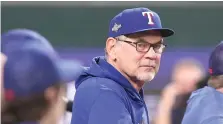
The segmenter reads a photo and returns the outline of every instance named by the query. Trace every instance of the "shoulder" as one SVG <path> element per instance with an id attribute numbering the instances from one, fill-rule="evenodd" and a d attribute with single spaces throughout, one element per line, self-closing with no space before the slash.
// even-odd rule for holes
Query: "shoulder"
<path id="1" fill-rule="evenodd" d="M 88 92 L 93 91 L 98 93 L 101 92 L 109 91 L 114 92 L 118 94 L 122 94 L 124 92 L 124 88 L 116 82 L 112 80 L 107 78 L 93 77 L 91 78 L 89 78 L 81 83 L 77 90 L 77 92 Z"/>
<path id="2" fill-rule="evenodd" d="M 124 92 L 121 86 L 120 86 L 113 81 L 109 79 L 104 78 L 92 77 L 94 78 L 90 78 L 82 82 L 76 91 L 76 93 L 74 99 L 74 105 L 73 109 L 76 108 L 76 110 L 80 110 L 82 108 L 86 109 L 90 109 L 95 103 L 96 102 L 101 101 L 99 102 L 104 102 L 109 101 L 114 103 L 115 102 L 125 104 L 125 95 L 121 95 L 125 93 Z"/>
<path id="3" fill-rule="evenodd" d="M 208 118 L 207 118 L 200 123 L 203 124 L 223 124 L 223 115 L 219 116 L 212 116 Z"/>
<path id="4" fill-rule="evenodd" d="M 221 101 L 219 101 L 219 97 L 209 88 L 203 88 L 203 89 L 195 91 L 192 95 L 188 103 L 185 115 L 185 117 L 188 117 L 196 119 L 201 120 L 212 117 L 216 116 L 223 115 L 223 110 L 222 112 L 223 106 Z"/>
<path id="5" fill-rule="evenodd" d="M 76 90 L 75 99 L 74 97 L 74 102 L 79 102 L 84 101 L 89 103 L 90 104 L 92 103 L 100 97 L 102 93 L 103 94 L 105 95 L 109 98 L 111 96 L 116 96 L 112 98 L 115 98 L 120 101 L 125 102 L 128 98 L 127 94 L 122 86 L 110 79 L 97 77 L 91 77 L 93 78 L 89 78 L 83 81 Z"/>

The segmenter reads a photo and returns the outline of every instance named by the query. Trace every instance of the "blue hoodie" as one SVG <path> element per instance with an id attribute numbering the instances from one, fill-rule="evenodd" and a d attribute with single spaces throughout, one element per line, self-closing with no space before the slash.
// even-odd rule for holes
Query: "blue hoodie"
<path id="1" fill-rule="evenodd" d="M 182 124 L 223 124 L 223 93 L 216 91 L 214 88 L 207 86 L 192 93 L 188 102 L 188 105 L 183 119 Z"/>
<path id="2" fill-rule="evenodd" d="M 147 108 L 143 98 L 143 89 L 138 93 L 126 78 L 111 65 L 106 61 L 104 57 L 95 57 L 92 62 L 91 66 L 83 72 L 76 82 L 76 92 L 74 100 L 72 116 L 71 124 L 149 124 L 149 120 L 148 115 Z"/>

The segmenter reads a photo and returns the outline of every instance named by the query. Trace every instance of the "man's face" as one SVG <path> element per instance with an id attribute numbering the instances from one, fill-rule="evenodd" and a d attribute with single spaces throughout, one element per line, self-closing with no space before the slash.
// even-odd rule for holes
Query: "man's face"
<path id="1" fill-rule="evenodd" d="M 177 71 L 173 73 L 173 79 L 175 82 L 176 83 L 181 87 L 181 92 L 187 93 L 191 92 L 196 89 L 196 85 L 198 82 L 199 81 L 204 77 L 204 73 L 203 73 L 201 68 L 197 67 L 195 66 L 197 65 L 181 65 L 181 67 L 179 67 L 175 70 Z"/>
<path id="2" fill-rule="evenodd" d="M 154 77 L 157 72 L 158 72 L 160 64 L 161 55 L 164 47 L 162 43 L 162 39 L 161 35 L 157 32 L 155 33 L 150 33 L 142 35 L 129 36 L 125 38 L 121 38 L 117 39 L 120 44 L 119 45 L 117 52 L 117 60 L 116 62 L 119 69 L 124 73 L 138 81 L 151 81 Z M 155 51 L 153 47 L 150 47 L 150 49 L 146 50 L 148 47 L 148 45 L 151 46 L 151 44 L 157 44 L 154 46 L 156 50 Z M 160 44 L 163 47 L 159 48 Z M 130 41 L 133 43 L 127 42 L 125 41 Z"/>

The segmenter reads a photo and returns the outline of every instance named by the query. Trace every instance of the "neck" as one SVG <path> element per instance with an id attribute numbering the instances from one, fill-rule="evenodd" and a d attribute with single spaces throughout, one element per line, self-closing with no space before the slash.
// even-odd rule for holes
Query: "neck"
<path id="1" fill-rule="evenodd" d="M 222 93 L 223 93 L 223 88 L 217 88 L 219 89 L 215 89 L 218 91 Z"/>
<path id="2" fill-rule="evenodd" d="M 107 62 L 110 64 L 120 72 L 130 83 L 133 87 L 134 88 L 137 90 L 138 93 L 142 88 L 145 82 L 137 80 L 136 78 L 130 78 L 130 76 L 129 76 L 125 73 L 119 69 L 115 62 L 111 61 L 112 60 L 107 59 Z"/>
<path id="3" fill-rule="evenodd" d="M 54 123 L 55 124 L 59 121 L 57 121 L 55 116 L 55 112 L 51 111 L 54 109 L 50 108 L 48 112 L 46 112 L 46 113 L 42 118 L 40 121 L 40 124 L 48 124 L 52 123 L 53 124 Z"/>
<path id="4" fill-rule="evenodd" d="M 55 101 L 44 115 L 40 121 L 40 124 L 57 124 L 65 111 L 65 104 L 62 102 Z"/>
<path id="5" fill-rule="evenodd" d="M 132 79 L 128 77 L 130 76 L 127 76 L 125 73 L 124 75 L 135 89 L 139 92 L 142 88 L 145 83 L 145 82 L 137 80 L 138 79 L 133 78 Z"/>

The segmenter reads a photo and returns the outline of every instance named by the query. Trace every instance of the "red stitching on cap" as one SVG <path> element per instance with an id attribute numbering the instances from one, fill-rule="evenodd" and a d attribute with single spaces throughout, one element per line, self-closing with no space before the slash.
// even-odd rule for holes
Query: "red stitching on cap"
<path id="1" fill-rule="evenodd" d="M 11 101 L 15 99 L 15 94 L 13 90 L 9 89 L 7 90 L 5 90 L 5 94 L 4 94 L 6 101 Z"/>

